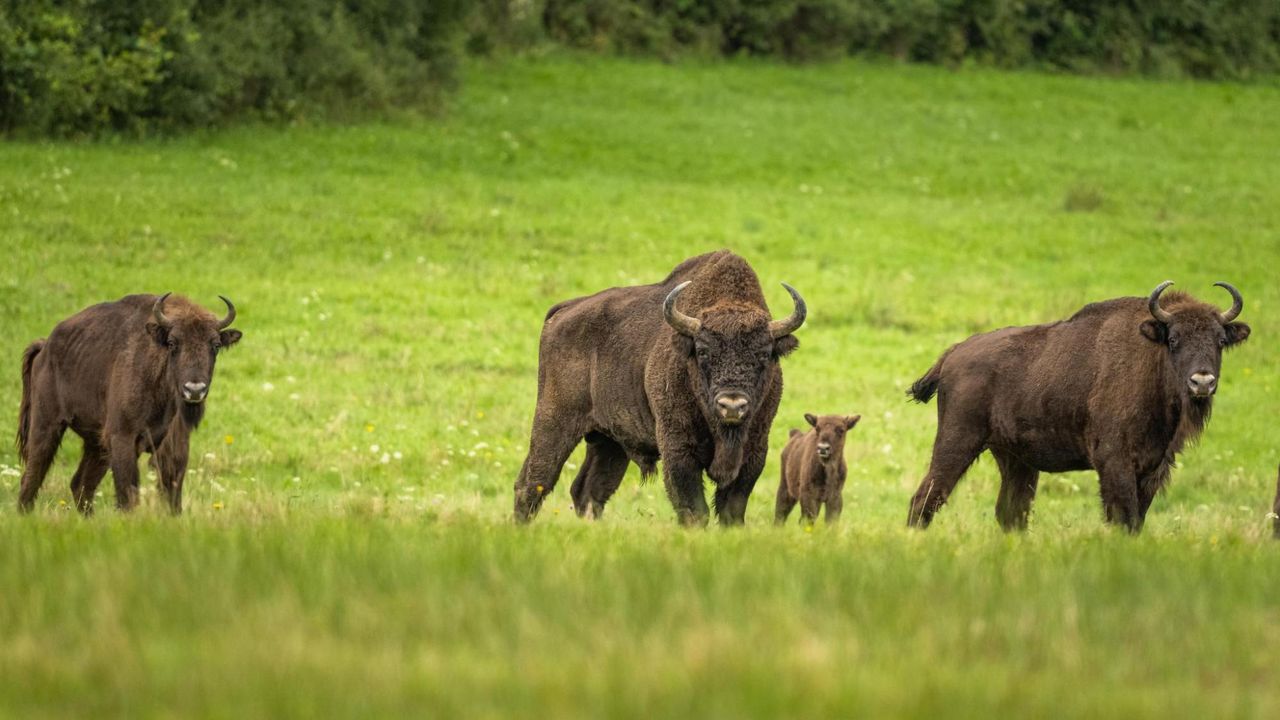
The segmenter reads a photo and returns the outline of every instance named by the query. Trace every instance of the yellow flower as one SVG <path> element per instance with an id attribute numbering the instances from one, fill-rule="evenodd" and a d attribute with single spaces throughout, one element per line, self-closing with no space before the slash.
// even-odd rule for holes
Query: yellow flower
<path id="1" fill-rule="evenodd" d="M 805 528 L 805 532 L 808 533 L 812 533 L 813 531 L 813 526 L 811 525 L 806 525 Z"/>
<path id="2" fill-rule="evenodd" d="M 375 427 L 374 425 L 370 423 L 371 424 L 366 424 L 365 429 L 366 433 L 371 433 L 374 431 Z"/>
<path id="3" fill-rule="evenodd" d="M 477 419 L 482 419 L 485 417 L 485 413 L 482 411 L 477 411 L 476 416 Z"/>
<path id="4" fill-rule="evenodd" d="M 221 501 L 217 501 L 212 504 L 213 510 L 222 510 L 224 506 Z"/>
<path id="5" fill-rule="evenodd" d="M 543 493 L 544 488 L 542 484 L 537 484 L 535 489 L 539 494 Z"/>
<path id="6" fill-rule="evenodd" d="M 225 435 L 224 440 L 225 444 L 230 445 L 234 442 L 234 437 L 231 435 Z"/>
<path id="7" fill-rule="evenodd" d="M 59 507 L 66 507 L 68 504 L 66 500 L 62 499 L 63 500 L 59 500 Z"/>

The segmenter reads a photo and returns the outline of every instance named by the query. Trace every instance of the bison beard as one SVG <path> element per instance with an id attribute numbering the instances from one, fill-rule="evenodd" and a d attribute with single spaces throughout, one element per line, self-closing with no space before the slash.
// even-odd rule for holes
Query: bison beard
<path id="1" fill-rule="evenodd" d="M 1155 496 L 1166 483 L 1177 454 L 1202 431 L 1211 413 L 1224 349 L 1243 343 L 1250 335 L 1250 326 L 1236 321 L 1244 301 L 1234 286 L 1217 283 L 1231 294 L 1233 305 L 1226 313 L 1180 292 L 1160 297 L 1171 283 L 1166 281 L 1145 298 L 1122 298 L 1088 305 L 1066 321 L 1034 326 L 1007 328 L 975 336 L 949 349 L 907 393 L 921 403 L 938 395 L 938 428 L 929 469 L 911 501 L 908 524 L 926 528 L 976 457 L 990 449 L 1002 476 L 995 516 L 1006 530 L 1025 528 L 1041 472 L 1060 472 L 1093 469 L 1098 473 L 1105 520 L 1138 533 Z"/>
<path id="2" fill-rule="evenodd" d="M 715 447 L 713 459 L 707 473 L 718 485 L 723 486 L 731 484 L 737 477 L 742 465 L 744 457 L 744 435 L 738 427 L 721 427 L 715 429 Z"/>
<path id="3" fill-rule="evenodd" d="M 647 473 L 661 457 L 665 488 L 681 523 L 704 524 L 710 514 L 704 492 L 704 471 L 716 484 L 714 503 L 720 523 L 742 523 L 748 498 L 767 457 L 768 432 L 783 389 L 779 360 L 797 346 L 792 333 L 804 322 L 805 308 L 802 298 L 788 286 L 796 309 L 785 319 L 771 320 L 758 279 L 747 261 L 725 250 L 692 258 L 680 264 L 659 284 L 611 289 L 558 304 L 547 313 L 540 341 L 538 395 L 528 453 L 514 487 L 514 518 L 522 522 L 531 519 L 557 483 L 561 468 L 579 441 L 587 440 L 587 454 L 571 489 L 575 510 L 582 516 L 597 517 L 619 485 L 630 461 Z"/>

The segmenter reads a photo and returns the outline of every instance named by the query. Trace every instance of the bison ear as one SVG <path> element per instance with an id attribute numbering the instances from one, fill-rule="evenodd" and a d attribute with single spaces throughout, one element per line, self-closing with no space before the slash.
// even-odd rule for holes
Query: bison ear
<path id="1" fill-rule="evenodd" d="M 774 358 L 780 358 L 785 357 L 798 347 L 799 341 L 792 335 L 786 335 L 774 341 Z"/>
<path id="2" fill-rule="evenodd" d="M 154 322 L 147 322 L 145 325 L 145 330 L 160 347 L 167 347 L 169 338 L 167 329 Z"/>
<path id="3" fill-rule="evenodd" d="M 1164 345 L 1167 341 L 1167 327 L 1162 323 L 1152 320 L 1147 320 L 1140 324 L 1140 330 L 1143 336 L 1154 343 Z"/>
<path id="4" fill-rule="evenodd" d="M 677 332 L 673 334 L 672 343 L 673 348 L 677 356 L 682 356 L 691 357 L 695 354 L 696 346 L 694 340 L 689 337 Z"/>
<path id="5" fill-rule="evenodd" d="M 817 426 L 817 418 L 812 414 L 806 413 L 804 416 L 805 420 L 812 426 L 816 428 Z"/>
<path id="6" fill-rule="evenodd" d="M 242 336 L 241 331 L 233 329 L 221 331 L 219 339 L 221 346 L 225 348 L 233 346 L 241 340 Z"/>
<path id="7" fill-rule="evenodd" d="M 1251 333 L 1251 329 L 1249 325 L 1241 322 L 1232 322 L 1225 325 L 1226 337 L 1228 347 L 1236 345 L 1243 342 L 1248 339 Z"/>
<path id="8" fill-rule="evenodd" d="M 846 429 L 851 429 L 858 424 L 861 419 L 861 415 L 855 415 L 851 416 L 846 416 L 845 423 Z"/>

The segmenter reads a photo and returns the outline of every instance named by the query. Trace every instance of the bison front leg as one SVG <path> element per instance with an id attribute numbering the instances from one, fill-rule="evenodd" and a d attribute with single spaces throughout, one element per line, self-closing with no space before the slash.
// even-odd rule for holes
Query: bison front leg
<path id="1" fill-rule="evenodd" d="M 663 455 L 663 464 L 664 484 L 669 498 L 676 513 L 678 523 L 687 526 L 705 526 L 709 519 L 709 511 L 704 492 L 702 467 L 696 462 L 691 453 L 667 453 Z"/>
<path id="2" fill-rule="evenodd" d="M 1133 471 L 1122 461 L 1102 464 L 1099 468 L 1100 491 L 1106 523 L 1122 526 L 1133 534 L 1140 532 L 1143 524 L 1137 479 Z"/>
<path id="3" fill-rule="evenodd" d="M 179 451 L 172 451 L 159 454 L 156 459 L 156 465 L 159 478 L 159 484 L 169 510 L 175 515 L 182 514 L 182 495 L 186 469 L 187 471 L 188 457 L 185 447 Z"/>
<path id="4" fill-rule="evenodd" d="M 1145 518 L 1155 497 L 1168 479 L 1170 469 L 1168 465 L 1161 464 L 1157 471 L 1145 476 L 1137 484 L 1138 498 L 1138 518 L 1140 527 L 1145 524 Z"/>
<path id="5" fill-rule="evenodd" d="M 843 484 L 838 484 L 830 489 L 825 504 L 825 522 L 829 525 L 837 523 L 842 513 L 843 505 Z"/>
<path id="6" fill-rule="evenodd" d="M 801 513 L 804 524 L 809 525 L 813 525 L 816 521 L 818 516 L 821 511 L 824 496 L 822 488 L 810 485 L 802 488 L 800 500 Z"/>
<path id="7" fill-rule="evenodd" d="M 749 498 L 759 477 L 762 473 L 767 459 L 767 435 L 763 435 L 756 447 L 748 448 L 744 453 L 743 461 L 735 480 L 726 486 L 718 486 L 714 497 L 717 519 L 722 526 L 745 524 L 745 515 Z"/>
<path id="8" fill-rule="evenodd" d="M 139 473 L 137 465 L 138 454 L 133 436 L 118 435 L 111 438 L 109 445 L 109 456 L 116 496 L 116 507 L 123 511 L 129 511 L 137 506 L 139 495 Z"/>

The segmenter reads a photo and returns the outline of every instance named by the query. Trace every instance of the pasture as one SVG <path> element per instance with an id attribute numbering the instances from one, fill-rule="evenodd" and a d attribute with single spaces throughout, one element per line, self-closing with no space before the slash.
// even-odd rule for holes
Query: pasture
<path id="1" fill-rule="evenodd" d="M 10 441 L 0 451 L 0 715 L 273 716 L 356 715 L 639 717 L 1100 715 L 1254 717 L 1280 714 L 1280 557 L 1267 520 L 1280 456 L 1275 420 L 1280 249 L 1278 88 L 844 63 L 807 67 L 746 63 L 672 65 L 559 56 L 467 65 L 463 88 L 443 117 L 341 127 L 247 128 L 168 141 L 0 145 L 1 406 L 9 435 L 16 425 L 21 349 L 79 308 L 129 293 L 178 291 L 219 312 L 218 293 L 234 299 L 245 340 L 219 360 L 205 421 L 194 437 L 184 516 L 167 518 L 148 479 L 137 515 L 116 515 L 108 478 L 96 518 L 82 521 L 68 504 L 79 443 L 70 433 L 31 517 L 16 516 L 17 458 Z M 741 529 L 679 530 L 659 479 L 644 485 L 633 467 L 600 523 L 575 518 L 568 493 L 580 448 L 532 527 L 511 525 L 511 488 L 525 451 L 535 395 L 538 329 L 550 304 L 611 286 L 655 282 L 688 255 L 728 246 L 752 261 L 776 315 L 790 307 L 782 280 L 803 292 L 811 314 L 784 366 L 786 387 L 766 468 Z M 1027 534 L 1003 535 L 993 517 L 998 475 L 989 457 L 978 462 L 926 533 L 905 529 L 908 501 L 926 468 L 936 410 L 907 403 L 904 391 L 950 345 L 978 331 L 1063 318 L 1094 299 L 1146 294 L 1163 280 L 1226 307 L 1217 279 L 1241 288 L 1253 339 L 1226 357 L 1213 419 L 1155 504 L 1140 538 L 1103 527 L 1093 474 L 1045 475 Z M 846 444 L 849 475 L 841 526 L 771 527 L 780 448 L 806 412 L 864 416 Z"/>

